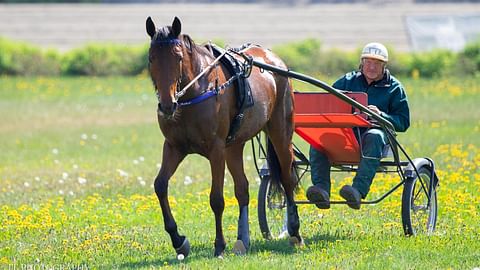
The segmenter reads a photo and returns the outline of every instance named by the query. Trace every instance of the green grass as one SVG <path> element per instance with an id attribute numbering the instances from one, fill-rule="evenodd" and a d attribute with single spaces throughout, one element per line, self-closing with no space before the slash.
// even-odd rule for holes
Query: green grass
<path id="1" fill-rule="evenodd" d="M 198 155 L 189 156 L 181 165 L 171 180 L 169 193 L 174 214 L 181 233 L 188 236 L 192 245 L 191 256 L 184 262 L 177 261 L 167 233 L 163 230 L 163 219 L 152 185 L 161 161 L 162 137 L 156 122 L 156 100 L 150 79 L 144 77 L 132 78 L 20 78 L 0 77 L 0 268 L 30 266 L 110 268 L 155 268 L 160 267 L 206 269 L 308 269 L 319 268 L 360 269 L 472 269 L 480 266 L 479 222 L 480 158 L 480 89 L 476 79 L 402 80 L 408 92 L 412 117 L 412 128 L 398 137 L 412 157 L 432 157 L 436 162 L 441 184 L 439 191 L 439 214 L 436 233 L 432 236 L 405 237 L 402 232 L 400 215 L 401 191 L 397 191 L 378 205 L 364 207 L 359 211 L 336 205 L 329 210 L 319 210 L 310 205 L 300 205 L 301 233 L 306 243 L 305 248 L 295 249 L 288 246 L 287 240 L 263 240 L 259 231 L 256 213 L 258 182 L 249 146 L 244 156 L 247 177 L 250 181 L 250 226 L 252 244 L 248 256 L 236 257 L 230 251 L 236 238 L 236 228 L 238 212 L 231 177 L 227 174 L 225 188 L 226 205 L 223 224 L 228 244 L 224 260 L 213 259 L 214 218 L 208 202 L 210 182 L 209 163 Z M 398 179 L 389 176 L 377 176 L 370 197 L 379 195 Z M 332 193 L 336 194 L 339 187 L 351 179 L 351 175 L 336 175 Z M 306 154 L 306 145 L 296 138 Z M 302 182 L 308 187 L 309 175 Z M 296 84 L 299 89 L 307 89 L 304 85 Z"/>

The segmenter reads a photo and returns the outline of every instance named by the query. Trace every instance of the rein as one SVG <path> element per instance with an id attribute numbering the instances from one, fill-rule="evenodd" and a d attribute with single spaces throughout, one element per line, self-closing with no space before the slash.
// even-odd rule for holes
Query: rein
<path id="1" fill-rule="evenodd" d="M 186 106 L 196 104 L 201 102 L 211 97 L 218 95 L 219 92 L 227 88 L 237 79 L 241 76 L 245 78 L 249 77 L 252 69 L 252 62 L 253 58 L 242 53 L 237 52 L 234 50 L 228 49 L 230 50 L 226 50 L 221 54 L 201 72 L 180 91 L 175 94 L 175 98 L 179 106 Z M 244 64 L 243 62 L 244 71 L 237 73 L 231 77 L 225 82 L 219 86 L 218 85 L 211 87 L 204 91 L 198 96 L 188 100 L 184 101 L 179 101 L 179 98 L 185 95 L 186 91 L 207 72 L 213 67 L 216 66 L 217 62 L 229 52 L 230 51 L 242 56 L 245 60 Z"/>
<path id="2" fill-rule="evenodd" d="M 180 106 L 186 106 L 196 104 L 201 102 L 211 97 L 216 95 L 221 91 L 227 88 L 232 84 L 234 80 L 238 79 L 241 73 L 238 73 L 221 85 L 217 87 L 212 87 L 203 92 L 198 96 L 189 100 L 185 101 L 178 102 L 176 103 Z"/>
<path id="3" fill-rule="evenodd" d="M 202 76 L 212 68 L 227 52 L 227 50 L 220 55 L 211 63 L 191 81 L 180 91 L 175 94 L 175 98 L 177 102 L 179 98 L 186 94 L 186 92 L 193 84 L 199 80 L 201 76 Z M 177 104 L 181 105 L 181 103 L 186 103 L 184 102 L 180 102 Z"/>

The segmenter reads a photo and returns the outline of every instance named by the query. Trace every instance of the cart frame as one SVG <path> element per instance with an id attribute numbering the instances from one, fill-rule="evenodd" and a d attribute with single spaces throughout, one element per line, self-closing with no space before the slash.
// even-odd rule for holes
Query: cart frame
<path id="1" fill-rule="evenodd" d="M 256 61 L 246 55 L 242 55 L 250 65 L 311 84 L 324 90 L 331 95 L 351 107 L 350 113 L 346 115 L 357 119 L 359 121 L 335 123 L 335 118 L 324 126 L 316 123 L 320 114 L 315 114 L 305 117 L 301 113 L 295 112 L 295 132 L 312 145 L 307 136 L 302 133 L 302 128 L 318 129 L 333 126 L 337 128 L 351 129 L 360 126 L 378 128 L 385 131 L 394 160 L 381 160 L 378 172 L 396 172 L 400 177 L 400 182 L 378 198 L 371 200 L 361 201 L 361 204 L 377 204 L 403 186 L 402 201 L 402 220 L 404 232 L 407 236 L 423 232 L 430 235 L 435 230 L 438 209 L 437 204 L 437 189 L 439 182 L 433 160 L 427 157 L 412 159 L 398 141 L 393 125 L 389 121 L 367 108 L 365 99 L 360 101 L 352 97 L 352 93 L 336 89 L 321 81 L 303 74 L 280 68 L 261 62 Z M 251 140 L 254 157 L 255 165 L 261 181 L 258 200 L 259 204 L 258 209 L 260 228 L 264 237 L 268 239 L 276 237 L 272 229 L 272 222 L 268 217 L 268 211 L 283 210 L 282 194 L 283 190 L 272 181 L 267 162 L 260 167 L 258 163 L 258 158 L 267 160 L 266 141 L 262 140 L 263 135 L 259 134 Z M 310 161 L 294 143 L 294 156 L 293 171 L 298 185 L 304 176 L 309 171 Z M 340 162 L 332 166 L 338 171 L 356 171 L 356 162 L 348 162 L 344 164 Z M 295 103 L 299 96 L 305 94 L 316 95 L 322 92 L 306 93 L 295 92 Z M 307 200 L 295 200 L 295 204 L 316 204 Z M 417 213 L 426 213 L 428 217 L 421 216 L 421 221 L 415 221 Z M 330 201 L 330 204 L 347 204 L 347 201 Z M 279 235 L 283 234 L 284 225 L 280 225 Z M 407 160 L 401 161 L 400 155 L 404 156 Z M 418 203 L 417 199 L 422 200 L 422 195 L 424 202 Z"/>

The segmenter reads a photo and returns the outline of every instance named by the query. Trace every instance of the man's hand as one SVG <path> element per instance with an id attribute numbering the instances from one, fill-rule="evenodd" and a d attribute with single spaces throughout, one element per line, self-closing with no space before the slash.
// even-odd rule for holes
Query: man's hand
<path id="1" fill-rule="evenodd" d="M 375 112 L 375 113 L 380 115 L 381 113 L 381 111 L 374 105 L 370 105 L 366 106 L 372 111 Z"/>

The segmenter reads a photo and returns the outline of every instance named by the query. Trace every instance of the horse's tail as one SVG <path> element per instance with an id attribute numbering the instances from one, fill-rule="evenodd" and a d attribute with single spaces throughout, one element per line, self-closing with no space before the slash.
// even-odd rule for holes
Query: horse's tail
<path id="1" fill-rule="evenodd" d="M 270 175 L 272 179 L 272 185 L 273 183 L 276 188 L 281 188 L 281 169 L 278 157 L 271 141 L 268 137 L 267 139 L 267 161 L 270 173 Z"/>
<path id="2" fill-rule="evenodd" d="M 281 169 L 278 157 L 274 149 L 273 145 L 268 137 L 267 138 L 267 161 L 271 178 L 272 178 L 272 182 L 275 188 L 280 188 L 277 190 L 282 190 L 283 188 L 281 184 Z M 301 187 L 298 183 L 299 182 L 299 178 L 298 173 L 294 168 L 294 166 L 292 166 L 291 171 L 295 178 L 296 179 L 294 193 L 298 193 L 302 192 Z"/>

